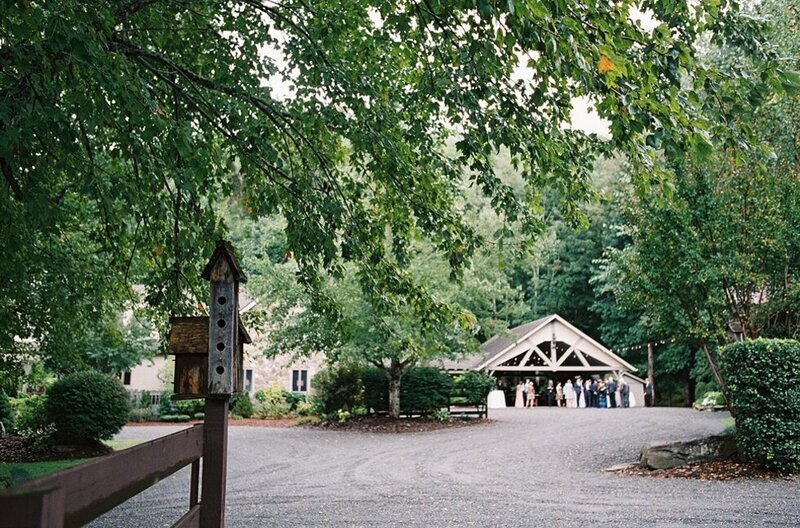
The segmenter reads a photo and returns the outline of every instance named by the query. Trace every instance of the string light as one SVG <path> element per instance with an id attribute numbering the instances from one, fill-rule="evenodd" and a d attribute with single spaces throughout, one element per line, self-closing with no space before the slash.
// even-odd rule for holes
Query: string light
<path id="1" fill-rule="evenodd" d="M 656 345 L 663 345 L 669 343 L 674 343 L 678 340 L 676 338 L 672 338 L 667 340 L 654 341 L 647 343 L 618 348 L 616 349 L 608 349 L 612 352 L 624 352 L 629 351 L 640 350 L 646 348 L 649 344 Z"/>

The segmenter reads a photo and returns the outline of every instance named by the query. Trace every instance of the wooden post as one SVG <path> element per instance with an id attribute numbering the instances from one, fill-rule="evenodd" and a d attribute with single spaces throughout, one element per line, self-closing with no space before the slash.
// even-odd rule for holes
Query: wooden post
<path id="1" fill-rule="evenodd" d="M 64 527 L 65 503 L 65 494 L 62 488 L 51 488 L 49 489 L 24 489 L 16 493 L 0 497 L 0 528 L 60 528 Z"/>
<path id="2" fill-rule="evenodd" d="M 202 493 L 200 523 L 201 528 L 219 528 L 224 527 L 224 516 L 226 493 L 227 459 L 228 407 L 228 397 L 208 397 L 205 404 L 204 429 L 205 434 L 202 470 Z"/>
<path id="3" fill-rule="evenodd" d="M 200 524 L 202 528 L 224 528 L 227 458 L 228 409 L 231 394 L 240 394 L 242 376 L 238 370 L 242 368 L 240 355 L 242 351 L 238 315 L 238 301 L 239 283 L 248 280 L 240 268 L 231 245 L 221 239 L 201 276 L 211 283 L 210 293 L 208 331 L 208 369 L 205 417 Z"/>

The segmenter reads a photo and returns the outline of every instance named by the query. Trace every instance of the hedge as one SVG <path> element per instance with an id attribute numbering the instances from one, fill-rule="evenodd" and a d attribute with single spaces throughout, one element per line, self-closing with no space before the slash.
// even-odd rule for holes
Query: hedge
<path id="1" fill-rule="evenodd" d="M 405 413 L 420 412 L 431 412 L 448 406 L 452 394 L 454 390 L 454 383 L 451 377 L 441 370 L 433 367 L 412 367 L 402 377 L 400 388 L 400 396 L 401 412 Z M 382 371 L 374 367 L 364 367 L 360 373 L 363 390 L 363 403 L 366 408 L 376 411 L 388 411 L 388 379 Z"/>
<path id="2" fill-rule="evenodd" d="M 411 367 L 402 378 L 400 393 L 401 412 L 431 412 L 448 406 L 450 397 L 454 389 L 454 383 L 452 379 L 446 372 L 434 367 Z"/>
<path id="3" fill-rule="evenodd" d="M 333 415 L 339 410 L 350 410 L 362 404 L 362 391 L 360 375 L 360 368 L 352 366 L 341 366 L 339 367 L 329 367 L 321 370 L 312 378 L 312 385 L 315 389 L 314 401 L 318 412 L 326 416 Z"/>
<path id="4" fill-rule="evenodd" d="M 800 374 L 800 342 L 792 340 L 759 339 L 735 343 L 722 348 L 720 354 L 722 371 L 730 393 L 732 409 L 736 419 L 737 443 L 743 456 L 768 469 L 790 472 L 800 472 Z"/>
<path id="5" fill-rule="evenodd" d="M 468 405 L 482 406 L 486 404 L 488 395 L 493 389 L 496 383 L 495 379 L 491 376 L 475 371 L 469 371 L 464 374 L 456 378 L 456 393 L 465 400 Z"/>

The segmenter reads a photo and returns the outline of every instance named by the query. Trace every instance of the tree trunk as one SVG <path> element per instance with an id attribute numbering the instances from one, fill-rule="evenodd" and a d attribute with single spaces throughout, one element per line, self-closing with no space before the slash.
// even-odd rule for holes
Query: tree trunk
<path id="1" fill-rule="evenodd" d="M 650 381 L 651 385 L 651 401 L 653 406 L 655 406 L 655 401 L 656 395 L 654 379 L 654 346 L 652 342 L 647 343 L 647 361 L 648 377 Z"/>
<path id="2" fill-rule="evenodd" d="M 403 370 L 402 366 L 399 361 L 393 359 L 387 373 L 388 377 L 389 395 L 389 416 L 393 419 L 400 419 L 400 389 Z"/>
<path id="3" fill-rule="evenodd" d="M 724 380 L 719 371 L 718 365 L 707 347 L 705 340 L 701 340 L 701 345 L 714 377 L 718 384 L 725 400 L 729 411 L 734 418 L 737 418 L 731 404 L 731 400 L 727 385 Z"/>
<path id="4" fill-rule="evenodd" d="M 686 407 L 691 407 L 695 399 L 695 395 L 696 381 L 692 378 L 690 369 L 686 369 L 684 372 L 684 376 L 683 405 Z"/>

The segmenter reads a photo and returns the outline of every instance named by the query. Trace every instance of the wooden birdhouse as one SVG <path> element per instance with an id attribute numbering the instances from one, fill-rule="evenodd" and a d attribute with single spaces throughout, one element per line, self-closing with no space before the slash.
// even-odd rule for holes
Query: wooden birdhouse
<path id="1" fill-rule="evenodd" d="M 201 398 L 207 396 L 208 384 L 209 346 L 209 316 L 196 316 L 194 317 L 174 317 L 170 318 L 171 329 L 169 334 L 168 343 L 169 353 L 175 356 L 175 373 L 173 389 L 173 400 Z M 251 337 L 239 319 L 238 346 L 235 362 L 242 366 L 244 344 L 251 344 Z M 236 391 L 231 394 L 236 395 Z"/>
<path id="2" fill-rule="evenodd" d="M 201 277 L 210 281 L 209 317 L 175 317 L 170 319 L 169 351 L 176 356 L 174 388 L 174 399 L 186 399 L 213 396 L 241 395 L 243 387 L 243 364 L 244 344 L 251 343 L 251 339 L 240 320 L 238 302 L 239 284 L 247 280 L 236 259 L 232 246 L 227 241 L 220 240 Z"/>

